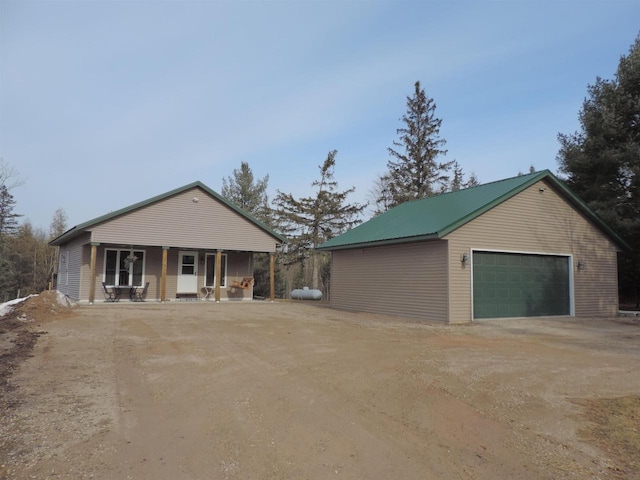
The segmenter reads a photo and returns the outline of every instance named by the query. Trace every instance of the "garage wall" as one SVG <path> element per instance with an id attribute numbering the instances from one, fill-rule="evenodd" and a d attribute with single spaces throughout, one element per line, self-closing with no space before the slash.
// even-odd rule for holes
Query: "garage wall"
<path id="1" fill-rule="evenodd" d="M 448 314 L 447 295 L 447 243 L 443 241 L 435 241 L 404 245 L 339 251 L 332 252 L 331 287 L 331 304 L 334 308 L 413 317 L 437 321 L 447 321 Z"/>
<path id="2" fill-rule="evenodd" d="M 542 181 L 523 191 L 445 237 L 449 242 L 450 275 L 449 280 L 451 322 L 468 322 L 471 318 L 471 261 L 463 266 L 460 260 L 461 253 L 466 252 L 471 259 L 470 249 L 480 249 L 564 255 L 573 255 L 574 300 L 576 316 L 612 316 L 618 314 L 617 279 L 617 247 L 597 228 L 578 212 L 546 182 Z M 576 267 L 579 260 L 585 267 L 579 271 Z"/>

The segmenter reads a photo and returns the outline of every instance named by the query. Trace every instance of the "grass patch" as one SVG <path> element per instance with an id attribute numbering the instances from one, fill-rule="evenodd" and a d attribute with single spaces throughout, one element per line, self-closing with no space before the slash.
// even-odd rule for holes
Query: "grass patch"
<path id="1" fill-rule="evenodd" d="M 625 396 L 627 397 L 592 399 L 582 399 L 574 402 L 584 408 L 583 414 L 590 424 L 578 432 L 579 436 L 585 440 L 598 446 L 617 462 L 616 471 L 626 477 L 640 475 L 640 396 Z"/>

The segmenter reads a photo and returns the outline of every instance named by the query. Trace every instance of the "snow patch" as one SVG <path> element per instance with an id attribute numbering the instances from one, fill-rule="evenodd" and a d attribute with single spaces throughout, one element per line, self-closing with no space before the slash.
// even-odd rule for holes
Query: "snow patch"
<path id="1" fill-rule="evenodd" d="M 13 306 L 19 303 L 23 302 L 32 297 L 38 296 L 37 294 L 33 294 L 26 297 L 16 299 L 0 304 L 0 317 L 1 317 L 9 313 L 13 310 Z"/>
<path id="2" fill-rule="evenodd" d="M 73 308 L 77 306 L 77 302 L 75 302 L 69 298 L 69 297 L 58 291 L 56 291 L 56 297 L 58 304 L 64 306 L 64 307 Z"/>

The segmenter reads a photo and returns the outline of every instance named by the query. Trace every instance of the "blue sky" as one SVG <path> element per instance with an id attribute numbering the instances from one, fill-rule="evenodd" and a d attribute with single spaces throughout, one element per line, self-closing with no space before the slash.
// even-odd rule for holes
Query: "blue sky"
<path id="1" fill-rule="evenodd" d="M 599 76 L 612 79 L 620 57 L 627 52 L 640 30 L 640 1 L 235 1 L 56 1 L 0 0 L 0 156 L 26 180 L 13 191 L 17 211 L 35 226 L 48 230 L 55 209 L 64 208 L 71 226 L 198 180 L 220 192 L 222 181 L 246 160 L 258 179 L 268 174 L 271 198 L 277 190 L 305 197 L 329 150 L 338 149 L 335 176 L 341 189 L 357 187 L 350 200 L 365 202 L 376 177 L 387 169 L 388 153 L 416 79 L 437 105 L 436 115 L 443 120 L 440 136 L 447 141 L 448 159 L 459 161 L 466 173 L 475 172 L 482 184 L 528 171 L 530 165 L 557 172 L 558 132 L 569 133 L 578 129 L 578 113 L 589 85 Z"/>

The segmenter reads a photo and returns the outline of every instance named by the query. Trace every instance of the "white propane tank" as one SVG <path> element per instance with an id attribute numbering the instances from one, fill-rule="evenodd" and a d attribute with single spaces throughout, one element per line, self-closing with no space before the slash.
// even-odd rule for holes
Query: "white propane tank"
<path id="1" fill-rule="evenodd" d="M 304 287 L 301 289 L 295 289 L 291 291 L 290 296 L 291 299 L 304 300 L 322 300 L 322 291 L 315 289 L 309 289 L 309 287 Z"/>

